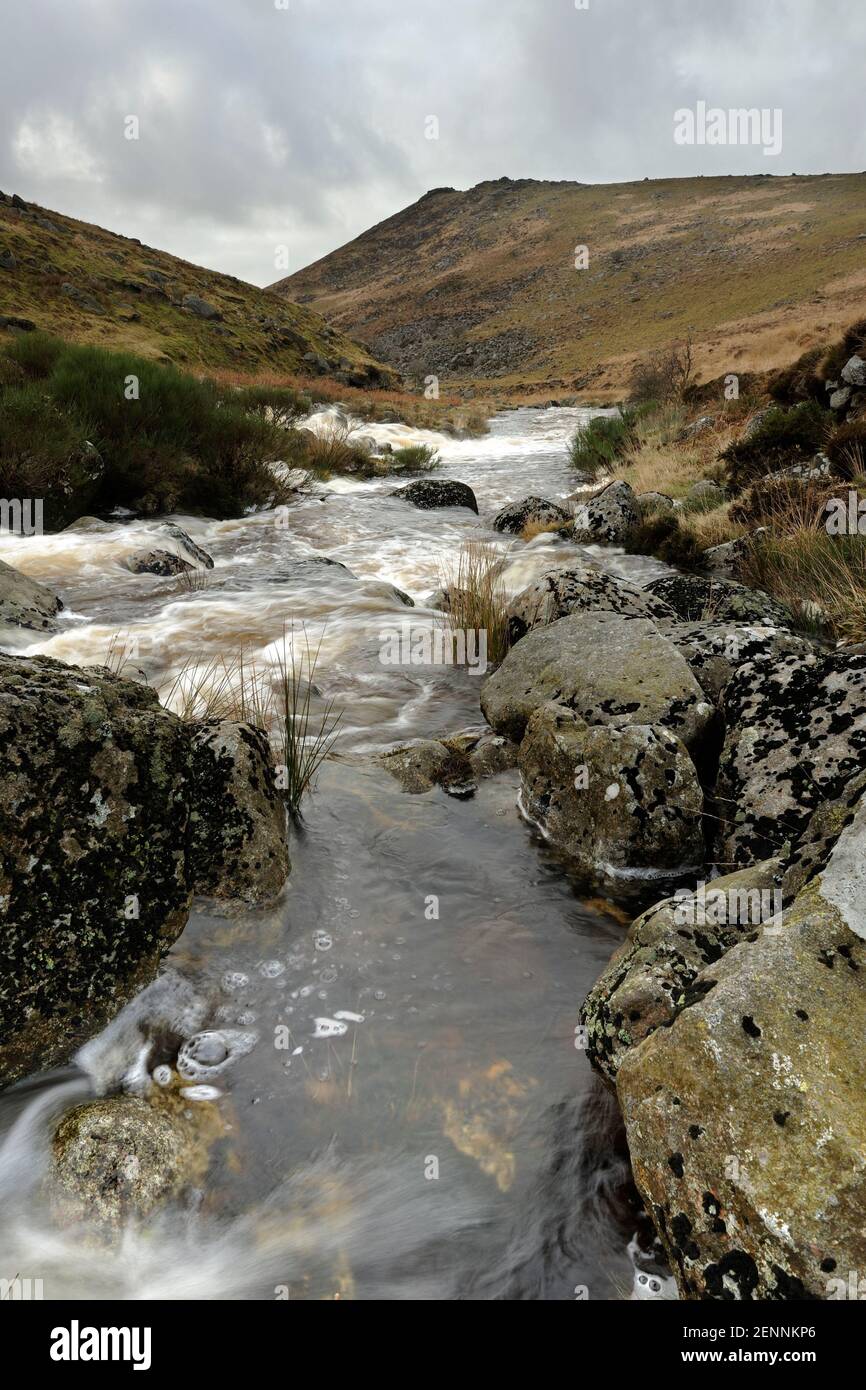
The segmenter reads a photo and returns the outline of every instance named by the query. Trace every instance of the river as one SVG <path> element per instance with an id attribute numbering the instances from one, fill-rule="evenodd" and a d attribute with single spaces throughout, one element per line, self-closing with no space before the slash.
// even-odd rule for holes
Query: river
<path id="1" fill-rule="evenodd" d="M 576 1038 L 578 1005 L 625 932 L 622 908 L 593 896 L 517 812 L 517 773 L 487 779 L 472 799 L 406 794 L 368 755 L 403 739 L 444 735 L 479 724 L 479 675 L 462 667 L 393 667 L 382 662 L 382 631 L 404 623 L 436 626 L 442 618 L 424 603 L 454 568 L 462 543 L 480 538 L 502 552 L 504 587 L 515 593 L 544 568 L 579 552 L 572 544 L 543 534 L 528 544 L 492 531 L 490 520 L 504 503 L 532 493 L 555 499 L 574 491 L 565 443 L 587 411 L 560 408 L 500 413 L 484 438 L 460 441 L 391 424 L 363 428 L 383 443 L 430 441 L 443 457 L 439 474 L 471 485 L 480 510 L 421 511 L 390 495 L 394 480 L 337 481 L 283 513 L 262 513 L 231 521 L 174 518 L 216 561 L 207 586 L 189 593 L 176 579 L 130 574 L 123 560 L 156 544 L 151 523 L 132 520 L 25 540 L 3 537 L 0 557 L 60 592 L 67 605 L 60 632 L 37 640 L 22 631 L 15 649 L 87 665 L 103 663 L 112 640 L 128 649 L 130 668 L 159 685 L 184 662 L 243 653 L 267 667 L 284 637 L 321 647 L 315 685 L 342 713 L 335 755 L 324 767 L 292 838 L 293 874 L 279 903 L 266 909 L 220 910 L 199 902 L 159 981 L 64 1070 L 29 1079 L 0 1096 L 0 1275 L 42 1278 L 46 1298 L 197 1298 L 519 1299 L 630 1298 L 645 1262 L 633 1238 L 640 1228 L 612 1104 L 600 1091 Z M 192 998 L 208 1027 L 240 1028 L 256 1044 L 220 1075 L 216 1100 L 223 1129 L 204 1186 L 144 1227 L 129 1228 L 111 1247 L 54 1224 L 42 1193 L 52 1125 L 65 1108 L 134 1074 L 143 1041 L 174 1025 Z M 664 569 L 650 560 L 594 548 L 599 562 L 642 583 Z"/>

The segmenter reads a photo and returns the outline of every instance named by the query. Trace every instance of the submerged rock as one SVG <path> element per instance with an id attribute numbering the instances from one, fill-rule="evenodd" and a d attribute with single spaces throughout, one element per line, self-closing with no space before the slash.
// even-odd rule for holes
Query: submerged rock
<path id="1" fill-rule="evenodd" d="M 704 845 L 701 824 L 703 797 L 694 765 L 679 738 L 664 727 L 630 724 L 623 728 L 588 724 L 561 704 L 549 703 L 534 711 L 519 751 L 523 809 L 554 843 L 566 851 L 586 874 L 616 877 L 642 871 L 653 874 L 693 868 L 703 861 Z"/>
<path id="2" fill-rule="evenodd" d="M 492 524 L 495 530 L 519 535 L 530 522 L 545 525 L 549 523 L 566 523 L 571 520 L 569 512 L 558 504 L 537 496 L 528 496 L 518 501 L 507 504 L 495 517 Z"/>
<path id="3" fill-rule="evenodd" d="M 529 631 L 574 613 L 591 610 L 653 618 L 674 618 L 674 612 L 666 603 L 625 580 L 620 580 L 594 565 L 572 561 L 544 573 L 511 601 L 508 610 L 508 629 L 510 642 L 514 644 Z"/>
<path id="4" fill-rule="evenodd" d="M 224 1132 L 216 1107 L 196 1105 L 185 1110 L 181 1098 L 167 1094 L 157 1104 L 132 1096 L 111 1097 L 77 1106 L 62 1117 L 53 1137 L 51 1165 L 45 1181 L 53 1218 L 62 1226 L 102 1226 L 107 1234 L 126 1226 L 130 1221 L 143 1220 L 164 1202 L 178 1196 L 186 1187 L 202 1181 L 208 1168 L 210 1145 Z"/>
<path id="5" fill-rule="evenodd" d="M 518 742 L 533 712 L 548 701 L 557 701 L 588 722 L 623 727 L 630 724 L 660 724 L 674 731 L 690 750 L 697 746 L 713 721 L 715 713 L 679 651 L 663 637 L 650 619 L 603 612 L 585 612 L 566 617 L 528 633 L 508 654 L 499 669 L 483 683 L 481 695 L 482 710 L 493 729 Z"/>
<path id="6" fill-rule="evenodd" d="M 453 507 L 466 507 L 478 514 L 478 507 L 474 492 L 468 485 L 452 480 L 436 478 L 417 480 L 391 494 L 421 509 L 431 509 Z"/>
<path id="7" fill-rule="evenodd" d="M 462 797 L 473 795 L 481 778 L 515 768 L 517 761 L 518 746 L 486 729 L 464 731 L 442 740 L 415 740 L 389 750 L 378 758 L 382 766 L 401 783 L 404 791 L 415 794 L 424 793 L 438 785 L 451 795 Z"/>
<path id="8" fill-rule="evenodd" d="M 214 559 L 190 537 L 188 533 L 175 523 L 171 522 L 159 523 L 158 530 L 164 533 L 176 542 L 192 561 L 206 569 L 214 569 Z"/>
<path id="9" fill-rule="evenodd" d="M 54 632 L 59 628 L 54 618 L 64 607 L 62 601 L 45 586 L 0 561 L 0 622 L 38 631 Z"/>

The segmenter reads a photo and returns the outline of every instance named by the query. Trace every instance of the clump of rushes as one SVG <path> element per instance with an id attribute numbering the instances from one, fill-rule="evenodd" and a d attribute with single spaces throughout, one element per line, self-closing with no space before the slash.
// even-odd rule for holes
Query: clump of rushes
<path id="1" fill-rule="evenodd" d="M 186 721 L 229 720 L 253 724 L 268 735 L 277 769 L 277 785 L 293 818 L 299 818 L 302 799 L 312 787 L 319 769 L 334 747 L 341 717 L 332 700 L 320 701 L 314 682 L 322 644 L 313 647 L 302 627 L 299 648 L 285 630 L 272 668 L 250 660 L 242 650 L 230 657 L 191 658 L 157 689 L 162 703 Z"/>
<path id="2" fill-rule="evenodd" d="M 390 457 L 391 471 L 398 472 L 426 472 L 436 470 L 440 465 L 440 456 L 434 448 L 424 444 L 419 444 L 402 447 L 395 449 Z"/>
<path id="3" fill-rule="evenodd" d="M 628 409 L 620 409 L 616 414 L 608 416 L 595 416 L 576 431 L 569 444 L 570 462 L 575 469 L 591 476 L 612 470 L 613 465 L 635 444 L 635 413 Z"/>
<path id="4" fill-rule="evenodd" d="M 462 546 L 456 566 L 442 577 L 442 586 L 449 594 L 449 611 L 444 620 L 450 630 L 476 634 L 479 639 L 482 632 L 486 634 L 487 661 L 494 664 L 504 659 L 509 647 L 507 616 L 508 600 L 501 578 L 502 560 L 495 547 L 483 542 L 469 541 Z"/>
<path id="5" fill-rule="evenodd" d="M 866 537 L 855 535 L 830 536 L 824 528 L 802 527 L 783 535 L 768 534 L 754 541 L 743 561 L 739 577 L 750 586 L 759 587 L 788 604 L 803 629 L 826 637 L 858 642 L 866 640 Z"/>

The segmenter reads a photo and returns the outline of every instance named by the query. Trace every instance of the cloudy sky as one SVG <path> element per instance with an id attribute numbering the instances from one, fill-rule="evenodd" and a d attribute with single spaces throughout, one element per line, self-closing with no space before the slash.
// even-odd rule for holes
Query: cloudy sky
<path id="1" fill-rule="evenodd" d="M 5 9 L 0 64 L 0 188 L 262 285 L 285 273 L 276 248 L 288 247 L 288 270 L 298 269 L 440 185 L 464 188 L 501 175 L 596 182 L 733 172 L 801 173 L 866 170 L 865 0 L 23 0 Z M 673 139 L 674 111 L 701 102 L 712 106 L 782 109 L 783 152 L 768 158 L 758 146 L 679 146 Z M 139 139 L 126 139 L 130 115 L 137 118 Z"/>

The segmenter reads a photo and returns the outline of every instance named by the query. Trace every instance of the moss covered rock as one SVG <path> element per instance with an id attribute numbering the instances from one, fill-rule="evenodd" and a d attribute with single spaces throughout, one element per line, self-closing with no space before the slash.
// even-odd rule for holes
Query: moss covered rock
<path id="1" fill-rule="evenodd" d="M 676 615 L 666 603 L 625 580 L 618 579 L 596 566 L 572 561 L 568 564 L 552 568 L 541 575 L 511 601 L 508 611 L 508 627 L 510 642 L 514 644 L 529 631 L 574 613 L 585 611 L 600 611 L 663 619 L 674 619 Z"/>

